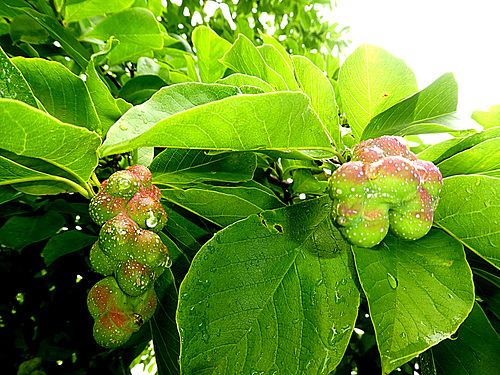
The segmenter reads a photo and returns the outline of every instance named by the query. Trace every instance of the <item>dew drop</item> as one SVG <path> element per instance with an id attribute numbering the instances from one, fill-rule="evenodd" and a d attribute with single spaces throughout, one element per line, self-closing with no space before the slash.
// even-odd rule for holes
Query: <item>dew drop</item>
<path id="1" fill-rule="evenodd" d="M 398 285 L 397 279 L 391 274 L 389 272 L 387 275 L 387 279 L 391 288 L 396 289 Z"/>
<path id="2" fill-rule="evenodd" d="M 119 125 L 119 129 L 123 131 L 128 130 L 128 127 L 124 124 L 123 123 Z"/>

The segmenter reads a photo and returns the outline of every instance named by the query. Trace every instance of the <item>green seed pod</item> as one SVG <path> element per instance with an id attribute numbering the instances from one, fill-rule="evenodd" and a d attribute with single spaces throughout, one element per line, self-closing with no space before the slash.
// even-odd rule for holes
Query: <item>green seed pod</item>
<path id="1" fill-rule="evenodd" d="M 161 240 L 161 238 L 154 232 L 139 228 L 136 233 L 136 240 L 131 250 L 133 258 L 142 264 L 151 268 L 153 268 L 167 264 L 169 260 L 168 251 L 166 247 Z"/>
<path id="2" fill-rule="evenodd" d="M 112 275 L 117 264 L 102 251 L 99 246 L 99 241 L 96 241 L 93 245 L 91 249 L 89 257 L 91 264 L 95 271 L 105 276 Z"/>
<path id="3" fill-rule="evenodd" d="M 129 260 L 116 270 L 116 279 L 121 289 L 129 296 L 137 296 L 144 293 L 152 284 L 154 280 L 154 275 L 153 271 L 135 260 Z"/>
<path id="4" fill-rule="evenodd" d="M 104 314 L 94 322 L 93 331 L 93 335 L 96 342 L 103 347 L 110 348 L 118 347 L 124 345 L 130 338 L 133 332 L 137 331 L 140 327 L 140 325 L 133 315 L 122 312 L 118 310 L 114 312 L 109 312 Z"/>
<path id="5" fill-rule="evenodd" d="M 153 315 L 155 311 L 157 304 L 157 299 L 154 288 L 149 288 L 142 294 L 136 297 L 128 297 L 128 303 L 133 307 L 134 313 L 138 314 L 142 319 L 143 323 L 147 322 Z"/>
<path id="6" fill-rule="evenodd" d="M 127 205 L 126 209 L 131 219 L 135 221 L 140 228 L 147 229 L 157 233 L 162 230 L 167 221 L 167 216 L 165 211 L 159 200 L 147 194 L 136 194 Z"/>
<path id="7" fill-rule="evenodd" d="M 89 207 L 89 212 L 91 219 L 99 225 L 103 225 L 103 224 L 123 211 L 129 199 L 117 198 L 113 196 L 105 191 L 101 191 L 95 196 L 91 200 Z"/>
<path id="8" fill-rule="evenodd" d="M 135 242 L 136 237 L 136 233 L 139 228 L 134 220 L 124 214 L 119 214 L 114 218 L 106 222 L 102 227 L 99 234 L 99 245 L 103 252 L 115 262 L 123 262 L 131 258 L 130 251 Z"/>

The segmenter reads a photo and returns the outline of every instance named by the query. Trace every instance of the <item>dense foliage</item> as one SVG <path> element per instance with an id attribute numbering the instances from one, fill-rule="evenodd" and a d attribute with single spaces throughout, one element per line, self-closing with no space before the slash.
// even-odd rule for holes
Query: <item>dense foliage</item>
<path id="1" fill-rule="evenodd" d="M 332 53 L 343 48 L 342 32 L 317 20 L 313 3 L 266 1 L 227 3 L 235 28 L 217 12 L 204 26 L 191 26 L 197 10 L 204 17 L 201 3 L 188 0 L 180 6 L 159 1 L 83 1 L 5 0 L 0 5 L 0 223 L 3 298 L 0 307 L 1 350 L 5 371 L 29 374 L 41 369 L 49 374 L 126 373 L 141 354 L 154 352 L 159 374 L 370 374 L 377 373 L 428 374 L 493 374 L 499 367 L 500 204 L 500 123 L 497 107 L 472 115 L 485 129 L 481 132 L 466 128 L 456 115 L 458 87 L 451 72 L 419 91 L 411 68 L 382 48 L 363 44 L 340 67 Z M 386 232 L 380 245 L 353 246 L 336 214 L 341 189 L 329 188 L 351 163 L 361 163 L 379 176 L 385 161 L 396 160 L 393 151 L 376 160 L 363 159 L 359 150 L 386 136 L 404 137 L 411 147 L 401 162 L 418 173 L 408 197 L 398 189 L 406 180 L 389 178 L 383 186 L 361 185 L 393 192 L 387 215 L 402 213 L 426 195 L 434 216 L 429 233 L 409 239 Z M 93 340 L 94 318 L 125 332 L 126 336 L 95 336 L 102 347 Z M 266 13 L 275 16 L 276 38 L 265 34 L 259 15 Z M 419 134 L 448 133 L 447 140 L 431 145 L 423 143 Z M 143 284 L 143 274 L 130 281 L 128 274 L 150 267 L 163 267 Z M 112 304 L 96 304 L 100 293 L 111 295 Z M 128 224 L 133 230 L 132 240 L 123 228 Z M 138 252 L 143 240 L 150 252 Z M 156 312 L 152 315 L 153 295 L 157 298 Z M 443 176 L 441 187 L 434 164 Z M 151 217 L 162 224 L 151 227 Z M 255 29 L 247 22 L 252 13 Z"/>

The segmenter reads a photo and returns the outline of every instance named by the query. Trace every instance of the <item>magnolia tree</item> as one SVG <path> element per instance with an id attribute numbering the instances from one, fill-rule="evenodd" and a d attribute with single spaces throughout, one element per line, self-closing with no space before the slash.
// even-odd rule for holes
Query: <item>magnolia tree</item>
<path id="1" fill-rule="evenodd" d="M 419 91 L 413 71 L 401 60 L 378 46 L 364 45 L 349 55 L 339 70 L 332 62 L 331 49 L 311 59 L 269 35 L 237 32 L 231 38 L 206 26 L 188 27 L 187 41 L 164 26 L 173 9 L 154 2 L 110 2 L 105 6 L 92 0 L 66 4 L 10 0 L 2 3 L 4 51 L 0 51 L 0 231 L 2 279 L 7 295 L 0 307 L 4 363 L 17 373 L 127 373 L 131 365 L 155 359 L 159 374 L 390 374 L 493 374 L 499 367 L 500 204 L 500 125 L 498 106 L 472 115 L 484 130 L 471 130 L 456 115 L 458 85 L 450 72 Z M 448 133 L 445 142 L 424 144 L 419 134 Z M 40 39 L 57 41 L 56 46 L 42 43 Z"/>

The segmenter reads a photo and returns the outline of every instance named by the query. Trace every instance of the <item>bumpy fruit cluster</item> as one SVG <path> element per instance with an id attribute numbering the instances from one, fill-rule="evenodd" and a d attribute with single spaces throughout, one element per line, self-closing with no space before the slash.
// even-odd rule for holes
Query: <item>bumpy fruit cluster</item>
<path id="1" fill-rule="evenodd" d="M 142 324 L 151 318 L 155 310 L 157 301 L 154 289 L 154 281 L 171 265 L 167 249 L 157 233 L 166 225 L 167 215 L 160 202 L 161 191 L 152 184 L 152 174 L 146 167 L 135 165 L 125 170 L 116 172 L 101 184 L 99 193 L 91 200 L 89 211 L 91 218 L 101 226 L 98 240 L 92 247 L 90 254 L 90 261 L 95 270 L 107 277 L 92 287 L 87 298 L 88 309 L 95 321 L 93 331 L 96 342 L 105 347 L 115 347 L 123 345 Z"/>
<path id="2" fill-rule="evenodd" d="M 431 228 L 435 209 L 438 203 L 442 184 L 442 176 L 438 168 L 431 162 L 420 160 L 410 151 L 401 137 L 384 136 L 379 138 L 364 141 L 355 146 L 352 151 L 352 160 L 344 164 L 333 173 L 329 181 L 329 193 L 335 204 L 333 213 L 334 221 L 346 239 L 355 246 L 368 248 L 379 244 L 390 230 L 395 236 L 407 240 L 415 240 L 424 236 Z"/>

